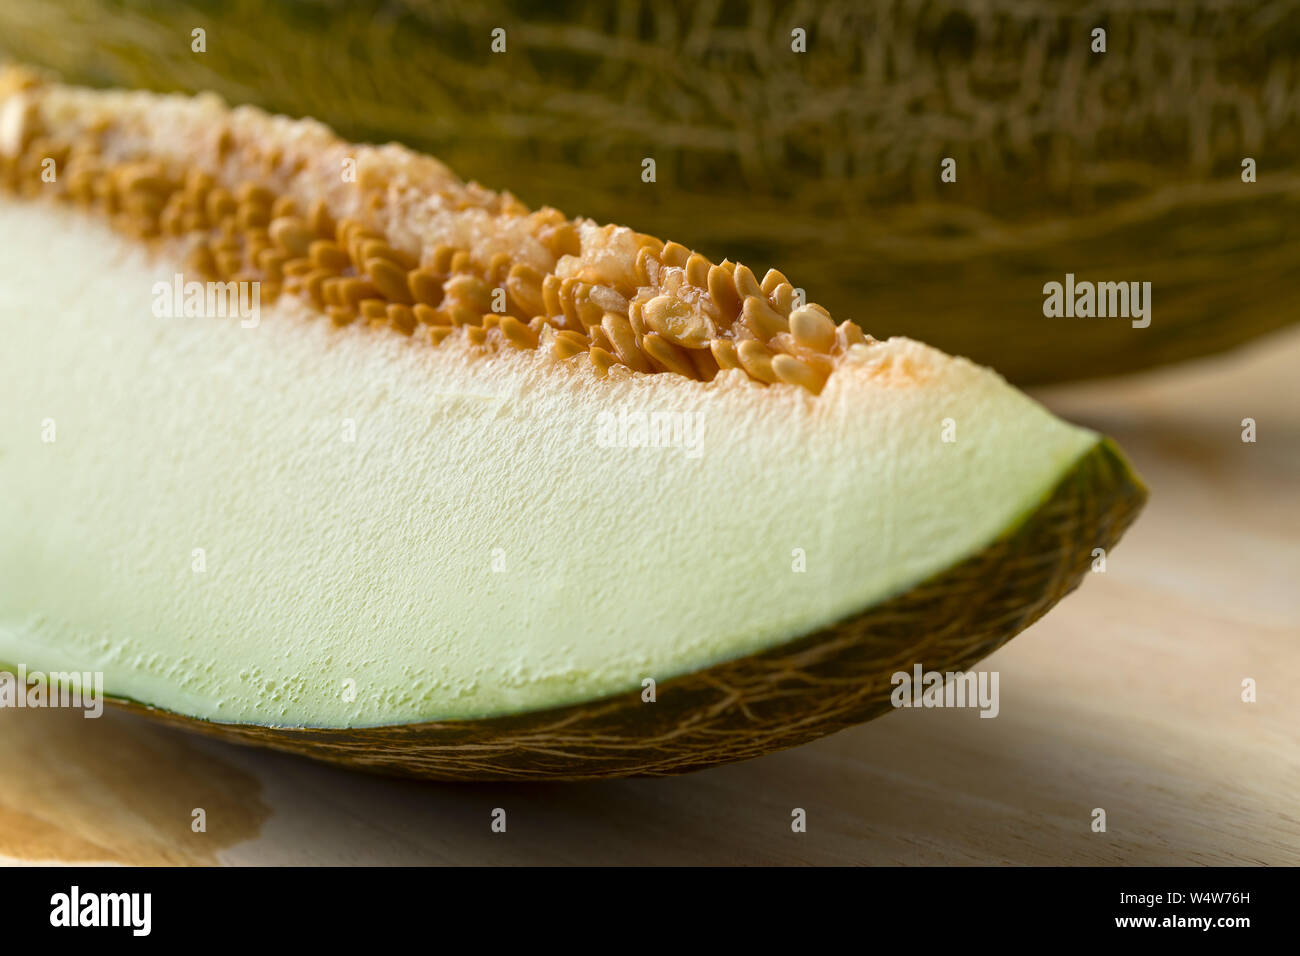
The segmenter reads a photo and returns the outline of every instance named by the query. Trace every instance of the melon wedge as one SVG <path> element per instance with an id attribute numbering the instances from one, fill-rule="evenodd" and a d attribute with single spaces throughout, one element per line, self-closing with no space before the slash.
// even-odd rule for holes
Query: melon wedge
<path id="1" fill-rule="evenodd" d="M 461 182 L 436 161 L 399 148 L 346 144 L 321 126 L 200 99 L 77 90 L 14 73 L 0 81 L 0 324 L 0 662 L 46 672 L 100 672 L 116 704 L 191 728 L 370 769 L 455 780 L 677 773 L 798 744 L 886 712 L 895 671 L 966 669 L 1025 627 L 1080 582 L 1098 547 L 1110 549 L 1141 507 L 1146 491 L 1109 440 L 1060 421 L 990 371 L 908 339 L 871 340 L 813 306 L 787 302 L 781 283 L 624 229 L 570 219 Z M 228 317 L 185 314 L 188 282 L 261 283 L 260 307 Z M 473 310 L 482 290 L 503 290 L 504 311 Z M 46 155 L 63 171 L 54 184 L 39 179 Z"/>

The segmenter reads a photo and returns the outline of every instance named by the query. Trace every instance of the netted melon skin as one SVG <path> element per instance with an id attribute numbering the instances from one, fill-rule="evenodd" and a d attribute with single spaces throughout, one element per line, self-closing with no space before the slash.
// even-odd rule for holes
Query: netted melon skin
<path id="1" fill-rule="evenodd" d="M 90 0 L 67 8 L 33 0 L 11 0 L 0 9 L 0 48 L 86 83 L 216 92 L 282 113 L 317 116 L 353 140 L 394 138 L 442 157 L 467 176 L 604 221 L 631 221 L 713 257 L 738 256 L 758 271 L 777 265 L 814 300 L 881 337 L 900 333 L 995 367 L 1020 385 L 1120 373 L 1221 351 L 1296 321 L 1293 293 L 1300 269 L 1300 9 L 1292 3 L 1091 4 L 959 3 L 752 3 L 736 8 L 682 2 L 433 4 L 426 2 L 170 4 L 149 8 Z M 1052 319 L 1042 316 L 1042 285 L 1068 272 L 1092 281 L 1151 281 L 1154 295 L 1152 325 L 1134 329 L 1123 319 Z M 807 29 L 809 53 L 789 51 L 792 28 Z M 196 25 L 208 30 L 206 50 L 195 54 L 187 41 Z M 957 159 L 957 183 L 940 183 L 939 161 Z M 1107 28 L 1107 53 L 1090 53 L 1090 31 Z M 1257 159 L 1259 182 L 1240 182 L 1242 158 Z M 490 33 L 506 30 L 507 52 L 490 53 Z M 657 183 L 640 181 L 645 157 L 657 161 Z"/>
<path id="2" fill-rule="evenodd" d="M 1087 453 L 1022 524 L 970 559 L 895 598 L 833 626 L 762 654 L 733 660 L 659 685 L 654 703 L 644 702 L 640 689 L 596 702 L 498 718 L 343 729 L 280 728 L 200 721 L 119 698 L 109 701 L 119 708 L 194 731 L 378 773 L 448 781 L 567 780 L 680 774 L 794 747 L 889 712 L 892 675 L 915 665 L 942 672 L 966 670 L 1034 622 L 1079 584 L 1092 565 L 1094 548 L 1111 549 L 1145 504 L 1146 490 L 1114 445 L 1105 439 Z"/>

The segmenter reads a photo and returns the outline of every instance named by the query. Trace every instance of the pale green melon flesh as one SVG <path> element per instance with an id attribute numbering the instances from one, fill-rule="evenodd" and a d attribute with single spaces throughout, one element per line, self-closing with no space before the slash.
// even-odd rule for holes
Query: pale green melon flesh
<path id="1" fill-rule="evenodd" d="M 706 386 L 669 374 L 596 380 L 584 356 L 567 367 L 534 352 L 507 351 L 485 359 L 452 342 L 441 347 L 358 326 L 339 331 L 290 300 L 263 309 L 256 329 L 220 318 L 155 318 L 152 287 L 180 269 L 83 215 L 41 203 L 1 200 L 0 235 L 9 236 L 0 279 L 0 662 L 47 671 L 103 671 L 109 692 L 196 717 L 233 722 L 334 727 L 501 715 L 593 699 L 767 649 L 863 610 L 973 555 L 1029 513 L 1099 438 L 1056 419 L 990 372 L 903 338 L 859 348 L 818 397 L 792 386 L 763 388 L 735 373 Z M 604 447 L 601 412 L 696 414 L 699 456 L 680 448 Z M 207 570 L 194 571 L 194 549 L 203 549 Z"/>

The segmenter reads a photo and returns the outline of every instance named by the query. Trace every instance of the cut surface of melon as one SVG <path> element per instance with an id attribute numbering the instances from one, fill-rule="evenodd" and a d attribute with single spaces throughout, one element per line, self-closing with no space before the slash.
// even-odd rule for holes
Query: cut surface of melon
<path id="1" fill-rule="evenodd" d="M 171 283 L 179 265 L 74 210 L 20 199 L 0 199 L 0 323 L 6 338 L 0 365 L 0 661 L 48 671 L 103 671 L 109 692 L 195 718 L 276 726 L 348 727 L 499 716 L 600 699 L 771 649 L 864 611 L 973 556 L 1028 517 L 1101 439 L 1058 420 L 989 371 L 902 338 L 855 347 L 818 396 L 792 386 L 764 387 L 733 371 L 705 384 L 670 374 L 596 378 L 587 363 L 564 363 L 536 351 L 477 354 L 461 341 L 433 347 L 359 326 L 335 329 L 289 297 L 263 307 L 255 328 L 232 319 L 155 317 L 154 284 Z M 676 417 L 694 446 L 638 447 L 637 420 L 654 413 Z"/>

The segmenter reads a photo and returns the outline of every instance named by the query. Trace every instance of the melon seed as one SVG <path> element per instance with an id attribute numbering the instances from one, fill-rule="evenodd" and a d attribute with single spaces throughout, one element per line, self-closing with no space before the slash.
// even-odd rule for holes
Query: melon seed
<path id="1" fill-rule="evenodd" d="M 791 312 L 789 319 L 789 328 L 795 340 L 799 345 L 821 352 L 829 352 L 835 344 L 836 330 L 833 321 L 817 311 L 806 307 L 802 307 Z"/>

